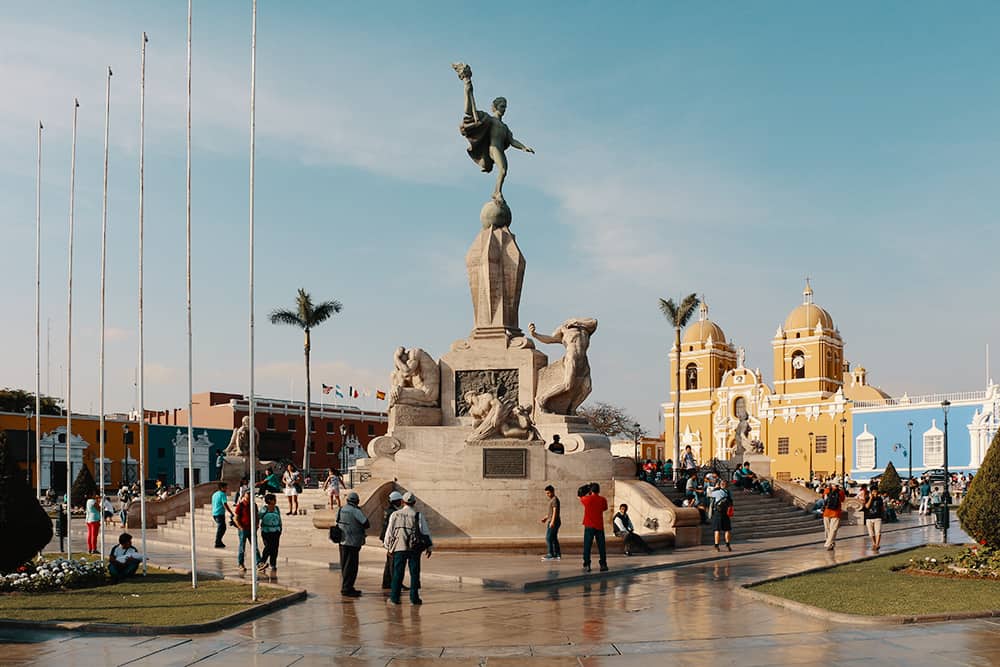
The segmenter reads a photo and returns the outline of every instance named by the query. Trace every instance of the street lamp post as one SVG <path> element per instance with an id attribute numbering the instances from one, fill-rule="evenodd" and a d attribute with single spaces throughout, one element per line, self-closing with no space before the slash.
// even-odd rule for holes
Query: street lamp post
<path id="1" fill-rule="evenodd" d="M 346 425 L 341 424 L 339 429 L 342 437 L 341 456 L 341 473 L 346 473 L 348 466 L 347 447 L 347 443 L 346 439 L 347 429 Z"/>
<path id="2" fill-rule="evenodd" d="M 846 491 L 846 430 L 847 418 L 843 416 L 840 421 L 842 429 L 841 467 L 841 482 L 842 486 Z"/>
<path id="3" fill-rule="evenodd" d="M 29 486 L 31 485 L 31 470 L 30 455 L 32 438 L 31 425 L 31 420 L 34 414 L 32 406 L 26 405 L 23 410 L 25 414 L 27 427 L 26 431 L 27 435 L 26 440 L 26 457 L 25 461 L 26 473 L 26 479 Z"/>
<path id="4" fill-rule="evenodd" d="M 809 431 L 808 435 L 810 444 L 809 449 L 809 480 L 810 486 L 812 486 L 814 479 L 813 461 L 814 439 L 814 433 Z"/>
<path id="5" fill-rule="evenodd" d="M 124 485 L 128 486 L 131 482 L 129 479 L 129 461 L 130 457 L 129 446 L 131 443 L 131 436 L 128 425 L 126 423 L 123 427 L 123 444 L 125 452 L 125 457 L 123 475 Z"/>
<path id="6" fill-rule="evenodd" d="M 639 442 L 640 444 L 640 430 L 641 426 L 636 422 L 633 426 L 634 450 L 634 455 L 636 467 L 636 477 L 638 478 L 642 469 L 640 463 Z"/>
<path id="7" fill-rule="evenodd" d="M 948 414 L 951 403 L 947 400 L 943 400 L 941 404 L 944 415 L 943 461 L 944 466 L 944 482 L 943 507 L 941 510 L 941 525 L 943 533 L 943 542 L 947 544 L 947 536 L 950 519 L 950 504 L 951 500 L 950 489 L 950 479 L 948 453 Z"/>
<path id="8" fill-rule="evenodd" d="M 913 478 L 912 471 L 912 430 L 914 425 L 912 421 L 906 424 L 908 431 L 908 485 Z"/>

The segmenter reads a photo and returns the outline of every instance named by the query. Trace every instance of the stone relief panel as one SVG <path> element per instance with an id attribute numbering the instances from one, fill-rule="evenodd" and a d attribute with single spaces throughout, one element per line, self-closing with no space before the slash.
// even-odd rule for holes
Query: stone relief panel
<path id="1" fill-rule="evenodd" d="M 517 403 L 519 388 L 519 377 L 517 369 L 495 369 L 491 370 L 460 370 L 455 372 L 455 390 L 456 416 L 467 416 L 470 412 L 470 405 L 466 399 L 467 393 L 476 396 L 483 394 L 491 394 L 502 400 L 506 398 Z"/>

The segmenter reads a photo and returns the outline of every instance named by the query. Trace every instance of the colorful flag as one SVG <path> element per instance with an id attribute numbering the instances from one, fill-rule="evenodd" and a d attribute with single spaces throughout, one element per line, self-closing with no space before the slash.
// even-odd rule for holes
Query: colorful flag
<path id="1" fill-rule="evenodd" d="M 359 391 L 355 388 L 351 387 L 351 397 L 357 399 L 360 395 Z"/>
<path id="2" fill-rule="evenodd" d="M 322 384 L 322 394 L 327 395 L 332 391 L 333 387 L 326 385 L 327 384 Z"/>
<path id="3" fill-rule="evenodd" d="M 344 395 L 341 389 L 340 385 L 335 385 L 335 396 L 339 398 L 343 398 L 345 396 Z"/>
<path id="4" fill-rule="evenodd" d="M 364 397 L 369 398 L 370 398 L 372 394 L 371 390 L 366 388 L 362 392 Z"/>
<path id="5" fill-rule="evenodd" d="M 376 399 L 379 400 L 385 400 L 386 396 L 386 394 L 383 390 L 377 389 L 375 393 L 376 395 Z"/>

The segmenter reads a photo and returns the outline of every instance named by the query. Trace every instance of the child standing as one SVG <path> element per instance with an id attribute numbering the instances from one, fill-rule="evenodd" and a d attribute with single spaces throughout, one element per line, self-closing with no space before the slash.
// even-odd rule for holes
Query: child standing
<path id="1" fill-rule="evenodd" d="M 260 529 L 264 547 L 258 567 L 260 571 L 265 570 L 270 562 L 270 575 L 274 576 L 276 572 L 276 565 L 282 527 L 281 513 L 276 506 L 276 496 L 272 493 L 267 493 L 264 498 L 266 506 L 260 516 Z"/>

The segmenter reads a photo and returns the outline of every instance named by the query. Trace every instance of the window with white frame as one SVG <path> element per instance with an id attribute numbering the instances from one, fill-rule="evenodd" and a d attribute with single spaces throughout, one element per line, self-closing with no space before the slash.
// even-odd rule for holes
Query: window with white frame
<path id="1" fill-rule="evenodd" d="M 936 420 L 932 422 L 932 427 L 923 434 L 923 465 L 926 467 L 938 467 L 943 466 L 944 460 L 944 435 L 942 431 L 936 427 Z"/>
<path id="2" fill-rule="evenodd" d="M 876 465 L 876 439 L 874 435 L 868 431 L 866 424 L 863 433 L 857 436 L 855 445 L 856 463 L 858 469 L 869 470 L 875 469 Z"/>

